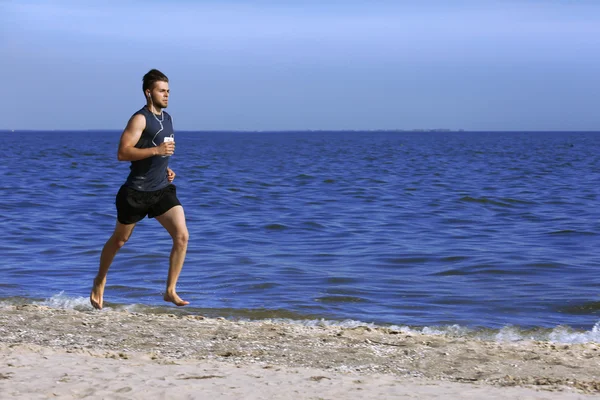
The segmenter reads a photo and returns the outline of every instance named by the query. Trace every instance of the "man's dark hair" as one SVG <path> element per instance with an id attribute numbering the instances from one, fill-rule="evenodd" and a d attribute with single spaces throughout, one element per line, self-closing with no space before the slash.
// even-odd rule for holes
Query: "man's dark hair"
<path id="1" fill-rule="evenodd" d="M 156 69 L 153 69 L 144 75 L 143 80 L 143 90 L 144 92 L 149 89 L 153 89 L 154 83 L 158 81 L 169 82 L 167 76 L 160 71 Z"/>

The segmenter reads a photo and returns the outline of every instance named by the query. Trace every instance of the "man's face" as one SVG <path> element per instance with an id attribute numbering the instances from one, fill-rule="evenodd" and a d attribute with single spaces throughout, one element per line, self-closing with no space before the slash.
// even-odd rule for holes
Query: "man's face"
<path id="1" fill-rule="evenodd" d="M 167 108 L 168 104 L 169 92 L 169 86 L 168 82 L 160 81 L 154 82 L 154 86 L 151 92 L 152 99 L 154 106 L 162 108 Z"/>

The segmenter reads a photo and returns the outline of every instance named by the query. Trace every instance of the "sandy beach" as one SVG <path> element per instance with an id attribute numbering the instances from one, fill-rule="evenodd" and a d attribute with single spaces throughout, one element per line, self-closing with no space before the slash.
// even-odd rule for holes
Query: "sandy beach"
<path id="1" fill-rule="evenodd" d="M 83 311 L 56 309 L 34 305 L 0 307 L 0 399 L 86 398 L 131 399 L 173 398 L 178 399 L 439 399 L 584 399 L 600 398 L 600 344 L 594 343 L 565 345 L 533 341 L 503 343 L 458 337 L 427 335 L 370 327 L 343 328 L 331 326 L 313 327 L 269 321 L 248 322 L 167 314 L 144 314 L 121 311 Z"/>

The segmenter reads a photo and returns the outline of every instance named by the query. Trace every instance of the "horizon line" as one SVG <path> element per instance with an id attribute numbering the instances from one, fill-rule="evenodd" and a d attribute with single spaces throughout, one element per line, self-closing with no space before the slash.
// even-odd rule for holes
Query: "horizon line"
<path id="1" fill-rule="evenodd" d="M 417 133 L 448 133 L 481 132 L 503 132 L 507 133 L 512 132 L 520 133 L 535 132 L 600 132 L 600 128 L 596 130 L 586 130 L 564 129 L 555 130 L 539 129 L 534 130 L 504 129 L 460 129 L 438 128 L 420 128 L 408 129 L 395 128 L 391 129 L 281 129 L 249 130 L 227 129 L 179 129 L 175 132 L 213 132 L 236 133 L 274 133 L 297 132 L 394 132 Z M 78 129 L 14 129 L 0 128 L 0 132 L 96 132 L 100 131 L 107 132 L 122 132 L 124 129 L 110 128 Z"/>

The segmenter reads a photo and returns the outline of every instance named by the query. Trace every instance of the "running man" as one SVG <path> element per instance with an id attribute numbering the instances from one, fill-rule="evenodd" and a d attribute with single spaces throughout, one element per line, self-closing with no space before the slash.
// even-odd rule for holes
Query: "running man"
<path id="1" fill-rule="evenodd" d="M 126 181 L 121 187 L 116 196 L 117 220 L 115 230 L 104 246 L 101 255 L 98 273 L 94 280 L 90 298 L 92 306 L 97 309 L 103 309 L 103 297 L 107 273 L 116 254 L 130 237 L 136 224 L 146 216 L 156 219 L 168 232 L 173 240 L 164 300 L 181 307 L 190 303 L 177 296 L 176 285 L 185 259 L 189 237 L 183 208 L 176 195 L 176 188 L 172 183 L 176 175 L 168 166 L 169 158 L 175 151 L 174 133 L 171 116 L 163 110 L 168 106 L 169 92 L 168 78 L 160 71 L 153 69 L 143 76 L 143 91 L 146 98 L 146 105 L 131 117 L 120 139 L 118 151 L 118 160 L 131 162 L 130 173 Z"/>

